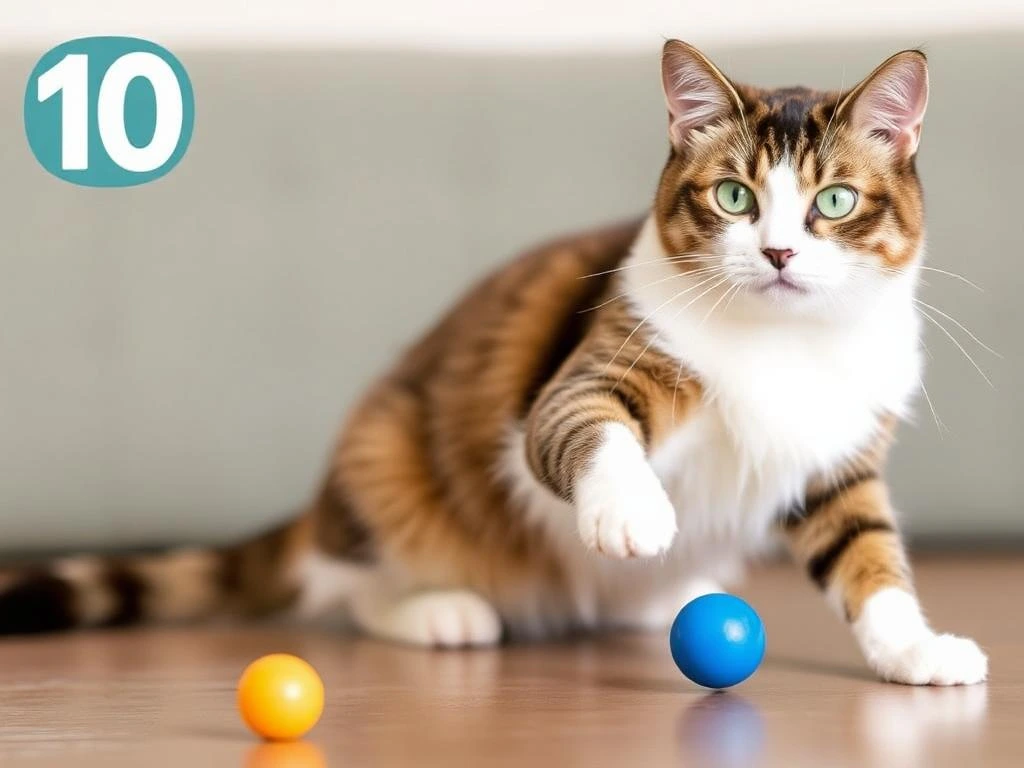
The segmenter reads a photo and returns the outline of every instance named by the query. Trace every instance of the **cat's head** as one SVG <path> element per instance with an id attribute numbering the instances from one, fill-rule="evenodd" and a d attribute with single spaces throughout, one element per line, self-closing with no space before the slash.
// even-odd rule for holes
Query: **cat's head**
<path id="1" fill-rule="evenodd" d="M 824 312 L 858 304 L 917 263 L 924 238 L 922 194 L 914 163 L 928 96 L 926 57 L 918 51 L 904 51 L 889 58 L 854 88 L 843 92 L 819 92 L 804 88 L 761 89 L 732 83 L 709 59 L 687 43 L 669 40 L 664 49 L 662 67 L 672 150 L 661 179 L 655 209 L 661 239 L 670 256 L 691 255 L 677 262 L 679 268 L 708 280 L 707 287 L 732 288 L 739 303 L 776 312 Z"/>

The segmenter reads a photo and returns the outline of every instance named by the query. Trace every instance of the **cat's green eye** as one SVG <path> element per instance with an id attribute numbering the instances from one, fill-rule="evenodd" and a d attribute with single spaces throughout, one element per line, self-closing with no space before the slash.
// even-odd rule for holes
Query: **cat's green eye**
<path id="1" fill-rule="evenodd" d="M 857 199 L 857 193 L 850 187 L 843 185 L 833 185 L 822 190 L 816 195 L 815 204 L 819 213 L 826 219 L 839 219 L 849 215 L 855 206 Z"/>
<path id="2" fill-rule="evenodd" d="M 754 208 L 755 198 L 753 192 L 747 187 L 741 183 L 733 180 L 723 180 L 717 186 L 715 191 L 717 203 L 725 212 L 734 215 L 741 215 L 749 212 Z"/>

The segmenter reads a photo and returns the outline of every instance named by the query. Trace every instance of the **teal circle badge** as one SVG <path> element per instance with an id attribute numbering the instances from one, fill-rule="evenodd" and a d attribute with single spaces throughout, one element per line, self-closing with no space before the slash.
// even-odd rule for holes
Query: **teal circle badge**
<path id="1" fill-rule="evenodd" d="M 96 187 L 119 187 L 137 185 L 157 179 L 172 170 L 188 150 L 194 123 L 194 96 L 190 80 L 179 60 L 164 47 L 136 37 L 84 37 L 60 44 L 42 56 L 30 74 L 24 100 L 25 131 L 34 156 L 48 172 L 70 183 Z"/>

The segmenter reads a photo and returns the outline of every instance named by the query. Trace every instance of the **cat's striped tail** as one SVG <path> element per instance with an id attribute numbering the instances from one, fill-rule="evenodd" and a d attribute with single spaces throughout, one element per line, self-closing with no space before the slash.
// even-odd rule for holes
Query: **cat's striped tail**
<path id="1" fill-rule="evenodd" d="M 340 562 L 366 562 L 369 542 L 366 533 L 351 517 L 351 511 L 326 490 L 308 512 L 246 542 L 219 548 L 183 548 L 154 553 L 123 555 L 77 555 L 53 559 L 39 564 L 0 566 L 0 635 L 55 632 L 78 628 L 123 626 L 148 622 L 189 622 L 217 616 L 263 616 L 287 610 L 303 599 L 303 593 L 311 588 L 303 565 L 312 553 L 340 558 Z"/>

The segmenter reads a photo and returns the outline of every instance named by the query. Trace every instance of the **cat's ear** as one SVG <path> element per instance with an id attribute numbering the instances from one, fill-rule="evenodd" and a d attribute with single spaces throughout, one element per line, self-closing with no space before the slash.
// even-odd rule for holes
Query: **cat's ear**
<path id="1" fill-rule="evenodd" d="M 670 40 L 664 46 L 662 58 L 662 76 L 664 93 L 669 113 L 669 133 L 672 144 L 677 151 L 684 152 L 692 131 L 698 131 L 742 109 L 740 98 L 732 85 L 710 60 L 691 45 L 677 40 Z"/>
<path id="2" fill-rule="evenodd" d="M 914 49 L 895 54 L 884 62 L 848 94 L 840 108 L 848 114 L 848 124 L 861 136 L 880 137 L 887 141 L 902 159 L 911 158 L 917 151 L 928 98 L 928 75 L 926 57 Z"/>

